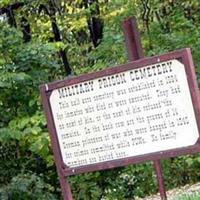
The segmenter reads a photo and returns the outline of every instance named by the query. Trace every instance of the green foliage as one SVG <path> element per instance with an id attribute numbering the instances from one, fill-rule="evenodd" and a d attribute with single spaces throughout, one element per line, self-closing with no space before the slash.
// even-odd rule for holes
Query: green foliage
<path id="1" fill-rule="evenodd" d="M 73 192 L 75 199 L 80 200 L 88 199 L 89 200 L 97 199 L 101 199 L 102 193 L 103 191 L 99 184 L 102 180 L 102 177 L 99 171 L 94 173 L 87 173 L 83 175 L 79 175 L 74 177 L 70 177 L 70 181 L 73 187 Z M 77 188 L 77 184 L 78 182 L 78 186 Z"/>
<path id="2" fill-rule="evenodd" d="M 144 163 L 146 164 L 131 165 L 115 172 L 115 175 L 112 171 L 108 176 L 107 174 L 106 188 L 105 186 L 104 199 L 108 200 L 129 199 L 135 197 L 133 196 L 138 196 L 143 197 L 156 191 L 156 185 L 154 177 L 155 177 L 152 167 L 153 166 L 149 163 Z"/>
<path id="3" fill-rule="evenodd" d="M 57 52 L 60 48 L 64 48 L 62 43 L 42 43 L 37 37 L 27 44 L 23 42 L 21 31 L 8 26 L 6 23 L 2 22 L 0 25 L 1 29 L 0 38 L 0 118 L 0 178 L 0 185 L 9 184 L 14 174 L 18 174 L 22 172 L 32 171 L 36 173 L 46 173 L 43 171 L 47 170 L 47 176 L 52 177 L 52 181 L 46 178 L 48 182 L 55 182 L 55 170 L 53 164 L 53 158 L 50 147 L 48 134 L 46 128 L 46 121 L 42 112 L 39 94 L 39 84 L 50 81 L 62 73 L 57 57 Z M 28 199 L 29 194 L 25 194 L 24 198 Z M 18 190 L 16 188 L 12 190 Z"/>
<path id="4" fill-rule="evenodd" d="M 34 174 L 20 174 L 15 177 L 13 177 L 9 185 L 6 186 L 2 188 L 0 188 L 0 198 L 3 200 L 15 199 L 20 200 L 36 200 L 34 199 L 41 200 L 56 200 L 56 197 L 52 194 L 53 190 L 53 188 L 48 184 L 43 181 L 42 178 Z"/>
<path id="5" fill-rule="evenodd" d="M 200 4 L 199 0 L 174 1 L 162 0 L 164 1 L 154 0 L 147 1 L 139 0 L 98 0 L 100 14 L 96 14 L 103 22 L 103 37 L 96 49 L 92 43 L 87 23 L 94 12 L 97 5 L 85 8 L 81 1 L 56 1 L 56 13 L 55 18 L 63 40 L 59 42 L 54 41 L 54 35 L 51 28 L 52 19 L 44 10 L 38 8 L 42 5 L 49 9 L 48 0 L 38 1 L 23 0 L 25 5 L 14 11 L 17 27 L 11 27 L 6 21 L 0 20 L 0 137 L 0 193 L 4 199 L 54 199 L 60 195 L 59 183 L 50 146 L 50 142 L 46 126 L 46 121 L 41 106 L 39 91 L 39 84 L 61 79 L 65 76 L 62 62 L 58 54 L 59 50 L 65 50 L 74 73 L 79 74 L 90 72 L 127 62 L 126 50 L 124 46 L 124 38 L 121 24 L 124 18 L 134 15 L 137 17 L 142 39 L 145 55 L 150 56 L 189 46 L 192 50 L 198 78 L 200 74 L 200 32 L 199 28 L 200 22 L 199 8 Z M 74 196 L 78 200 L 97 200 L 101 199 L 110 200 L 132 199 L 136 196 L 144 197 L 146 195 L 156 192 L 156 178 L 151 162 L 107 171 L 90 173 L 70 177 Z M 186 156 L 163 161 L 164 172 L 167 188 L 171 188 L 190 183 L 200 181 L 200 156 Z M 25 16 L 31 26 L 31 41 L 25 43 L 23 39 L 21 20 Z M 18 2 L 13 0 L 4 0 L 0 2 L 1 7 Z"/>
<path id="6" fill-rule="evenodd" d="M 197 170 L 200 166 L 200 159 L 199 155 L 195 155 L 191 156 L 185 156 L 179 157 L 174 159 L 174 158 L 167 160 L 163 162 L 163 168 L 167 170 L 164 170 L 164 174 L 166 182 L 167 187 L 171 189 L 171 188 L 181 186 L 179 185 L 184 185 L 188 183 L 193 183 L 198 182 L 200 178 L 200 174 L 198 170 Z"/>

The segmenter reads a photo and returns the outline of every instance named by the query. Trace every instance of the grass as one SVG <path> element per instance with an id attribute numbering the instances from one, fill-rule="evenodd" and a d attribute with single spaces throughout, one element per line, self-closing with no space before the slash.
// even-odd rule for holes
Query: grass
<path id="1" fill-rule="evenodd" d="M 172 200 L 200 200 L 200 193 L 198 192 L 190 194 L 184 194 L 177 197 Z"/>

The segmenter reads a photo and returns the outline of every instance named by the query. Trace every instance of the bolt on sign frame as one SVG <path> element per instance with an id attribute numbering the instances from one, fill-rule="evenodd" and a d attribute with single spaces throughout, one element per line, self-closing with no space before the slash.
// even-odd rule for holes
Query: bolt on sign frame
<path id="1" fill-rule="evenodd" d="M 200 152 L 200 141 L 199 137 L 200 123 L 200 108 L 199 93 L 191 53 L 189 48 L 173 52 L 158 56 L 151 57 L 138 60 L 133 62 L 115 67 L 110 68 L 100 71 L 71 78 L 64 80 L 42 85 L 40 89 L 44 108 L 46 114 L 47 120 L 48 129 L 50 133 L 51 140 L 53 151 L 58 173 L 60 178 L 60 182 L 64 199 L 67 200 L 73 200 L 69 184 L 66 180 L 68 176 L 82 173 L 114 168 L 131 164 L 140 163 L 146 161 L 152 161 L 160 159 L 179 156 L 180 155 L 197 153 Z M 194 114 L 195 118 L 195 122 L 197 127 L 198 133 L 197 139 L 195 143 L 190 145 L 171 149 L 163 150 L 154 152 L 154 151 L 140 155 L 140 154 L 128 157 L 123 157 L 119 159 L 110 160 L 103 162 L 96 162 L 96 163 L 78 166 L 67 166 L 62 154 L 58 136 L 60 132 L 57 132 L 55 120 L 55 115 L 53 115 L 52 108 L 53 102 L 51 102 L 51 96 L 54 92 L 54 91 L 64 87 L 70 86 L 88 81 L 110 76 L 121 73 L 129 72 L 131 70 L 141 69 L 147 66 L 154 65 L 165 62 L 173 60 L 183 64 L 182 65 L 184 68 L 186 74 L 186 78 L 188 86 Z"/>

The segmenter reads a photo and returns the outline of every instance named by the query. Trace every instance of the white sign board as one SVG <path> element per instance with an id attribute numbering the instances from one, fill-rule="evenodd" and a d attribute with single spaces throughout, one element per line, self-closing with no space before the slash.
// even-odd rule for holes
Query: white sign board
<path id="1" fill-rule="evenodd" d="M 184 66 L 177 60 L 171 60 L 169 61 L 155 64 L 136 69 L 125 71 L 121 73 L 115 74 L 68 86 L 53 90 L 50 99 L 50 103 L 56 130 L 61 152 L 64 163 L 69 167 L 76 167 L 140 155 L 194 145 L 199 137 L 196 121 Z"/>

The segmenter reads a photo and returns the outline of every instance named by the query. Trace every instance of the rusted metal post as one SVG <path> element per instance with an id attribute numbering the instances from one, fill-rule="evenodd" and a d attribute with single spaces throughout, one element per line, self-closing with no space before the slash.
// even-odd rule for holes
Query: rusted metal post
<path id="1" fill-rule="evenodd" d="M 60 178 L 60 183 L 62 191 L 63 199 L 66 200 L 73 200 L 71 189 L 67 179 L 64 175 L 61 175 Z"/>
<path id="2" fill-rule="evenodd" d="M 141 42 L 140 35 L 137 24 L 136 18 L 135 17 L 131 17 L 124 20 L 122 25 L 125 38 L 125 42 L 129 61 L 132 61 L 140 59 L 144 57 L 144 55 Z M 162 172 L 160 160 L 155 160 L 154 162 L 153 160 L 155 170 L 156 172 L 159 189 L 160 195 L 162 200 L 167 200 L 166 190 L 165 189 L 164 180 Z"/>
<path id="3" fill-rule="evenodd" d="M 132 61 L 140 59 L 144 57 L 144 55 L 140 38 L 140 34 L 138 30 L 137 22 L 135 17 L 131 17 L 124 20 L 122 26 L 123 24 L 123 30 L 125 38 L 126 47 L 128 55 L 129 62 L 130 61 Z"/>
<path id="4" fill-rule="evenodd" d="M 47 123 L 48 129 L 50 133 L 51 143 L 53 151 L 54 157 L 58 175 L 59 175 L 59 179 L 61 187 L 62 195 L 64 200 L 73 200 L 71 189 L 67 179 L 67 175 L 66 177 L 64 173 L 61 161 L 62 159 L 60 151 L 58 147 L 59 147 L 59 143 L 58 142 L 55 128 L 53 124 L 54 124 L 52 114 L 51 114 L 49 102 L 47 96 L 49 95 L 48 92 L 48 86 L 47 84 L 40 87 L 40 90 L 43 103 L 43 105 L 47 119 Z"/>
<path id="5" fill-rule="evenodd" d="M 161 164 L 160 160 L 155 160 L 154 163 L 154 167 L 156 172 L 158 184 L 159 184 L 159 189 L 160 195 L 162 200 L 167 200 L 167 197 L 165 188 L 163 175 L 162 171 Z"/>

